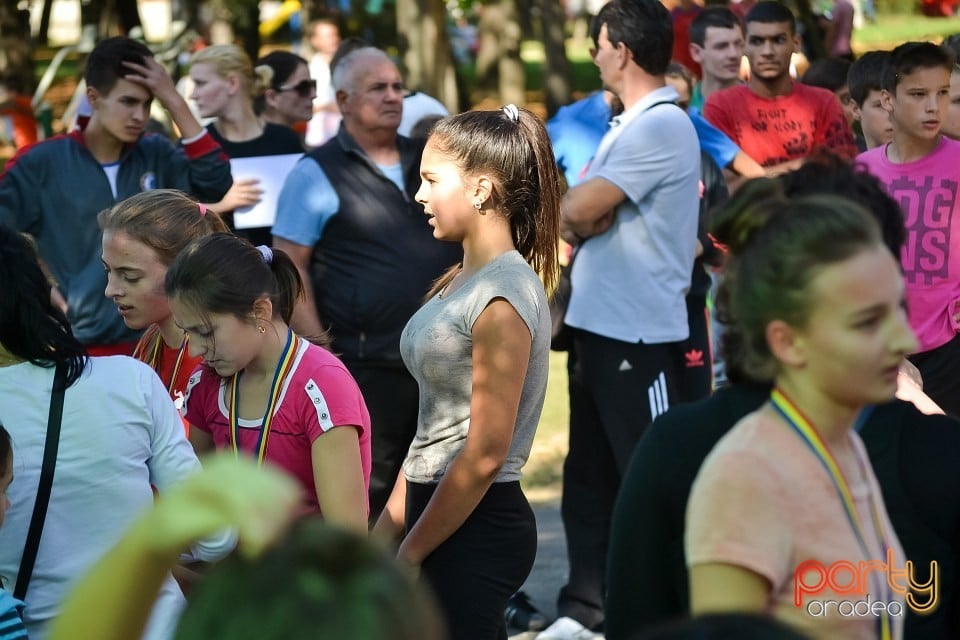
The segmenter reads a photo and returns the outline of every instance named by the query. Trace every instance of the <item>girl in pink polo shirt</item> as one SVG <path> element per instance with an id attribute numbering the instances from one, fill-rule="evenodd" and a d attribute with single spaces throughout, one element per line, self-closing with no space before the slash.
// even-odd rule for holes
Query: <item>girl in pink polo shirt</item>
<path id="1" fill-rule="evenodd" d="M 285 253 L 225 234 L 215 234 L 191 243 L 176 259 L 167 273 L 165 287 L 176 322 L 187 335 L 190 354 L 203 360 L 188 382 L 186 417 L 191 426 L 190 440 L 199 453 L 217 447 L 284 469 L 301 483 L 306 511 L 320 511 L 327 520 L 365 533 L 367 526 L 367 489 L 370 471 L 370 420 L 363 398 L 351 374 L 332 353 L 295 334 L 288 325 L 302 286 L 296 267 Z"/>

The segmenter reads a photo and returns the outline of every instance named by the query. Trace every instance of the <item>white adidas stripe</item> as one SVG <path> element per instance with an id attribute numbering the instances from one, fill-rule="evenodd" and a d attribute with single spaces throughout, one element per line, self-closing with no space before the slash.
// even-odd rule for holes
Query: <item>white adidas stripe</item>
<path id="1" fill-rule="evenodd" d="M 665 374 L 661 371 L 653 383 L 648 389 L 648 397 L 650 408 L 651 419 L 655 418 L 668 410 L 669 406 L 668 397 L 666 387 Z"/>

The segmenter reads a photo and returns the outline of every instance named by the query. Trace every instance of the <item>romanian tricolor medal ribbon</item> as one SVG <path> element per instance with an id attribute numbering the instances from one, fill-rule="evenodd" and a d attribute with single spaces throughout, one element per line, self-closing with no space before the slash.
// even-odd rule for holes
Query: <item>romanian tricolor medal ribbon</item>
<path id="1" fill-rule="evenodd" d="M 790 399 L 780 390 L 775 388 L 771 393 L 770 401 L 773 407 L 791 428 L 796 432 L 822 464 L 831 478 L 859 544 L 866 558 L 871 557 L 866 541 L 863 526 L 857 513 L 849 485 L 834 457 L 825 443 L 810 421 Z M 887 554 L 887 543 L 883 525 L 876 503 L 875 497 L 871 491 L 870 507 L 877 538 L 882 546 L 885 558 Z M 888 640 L 892 637 L 889 613 L 885 609 L 879 617 L 878 623 L 881 640 Z M 861 458 L 861 465 L 865 464 Z"/>
<path id="2" fill-rule="evenodd" d="M 278 362 L 271 386 L 270 393 L 260 429 L 256 447 L 254 452 L 258 465 L 262 465 L 265 458 L 268 444 L 270 428 L 286 377 L 292 370 L 298 343 L 298 337 L 289 329 L 287 340 Z M 239 400 L 239 378 L 241 372 L 236 372 L 232 378 L 231 387 L 231 399 L 229 409 L 229 421 L 231 445 L 235 455 L 239 455 L 239 416 L 238 412 Z"/>

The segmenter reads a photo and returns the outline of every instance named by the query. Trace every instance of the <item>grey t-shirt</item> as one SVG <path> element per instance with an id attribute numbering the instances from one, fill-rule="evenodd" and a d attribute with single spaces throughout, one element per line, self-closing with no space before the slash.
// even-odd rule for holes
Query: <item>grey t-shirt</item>
<path id="1" fill-rule="evenodd" d="M 495 481 L 502 482 L 520 480 L 522 467 L 528 458 L 543 405 L 546 390 L 551 326 L 545 291 L 538 276 L 517 251 L 510 251 L 494 259 L 447 297 L 434 296 L 409 320 L 401 336 L 401 353 L 406 366 L 418 382 L 420 395 L 417 432 L 403 466 L 406 478 L 415 483 L 438 484 L 450 464 L 463 448 L 470 425 L 470 407 L 472 391 L 472 326 L 493 299 L 502 298 L 511 304 L 526 324 L 532 337 L 532 348 L 520 400 L 513 438 L 504 464 Z"/>

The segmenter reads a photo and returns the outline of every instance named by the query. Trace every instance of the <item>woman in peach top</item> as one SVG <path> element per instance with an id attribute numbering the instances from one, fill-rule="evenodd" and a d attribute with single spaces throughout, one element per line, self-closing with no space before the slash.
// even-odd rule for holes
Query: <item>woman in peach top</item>
<path id="1" fill-rule="evenodd" d="M 742 361 L 755 378 L 775 381 L 770 401 L 738 423 L 708 456 L 695 481 L 687 511 L 686 549 L 692 612 L 764 611 L 814 637 L 901 638 L 905 606 L 903 596 L 890 588 L 886 572 L 903 570 L 905 557 L 888 518 L 880 491 L 855 425 L 862 408 L 894 398 L 900 362 L 917 346 L 904 317 L 902 276 L 870 215 L 851 202 L 824 195 L 789 200 L 774 198 L 722 213 L 715 234 L 730 247 L 732 258 L 721 294 L 733 320 L 744 335 Z M 860 569 L 863 561 L 875 561 L 873 572 Z"/>

